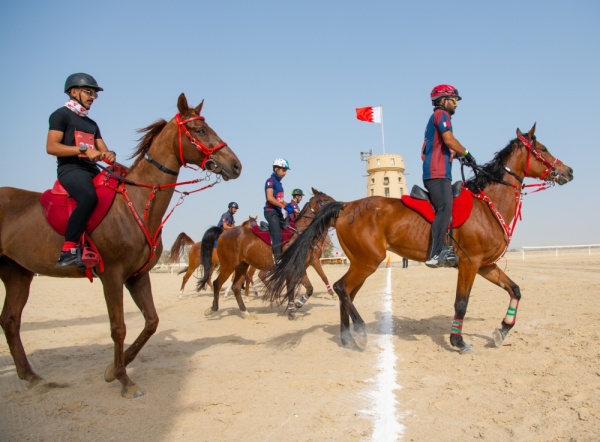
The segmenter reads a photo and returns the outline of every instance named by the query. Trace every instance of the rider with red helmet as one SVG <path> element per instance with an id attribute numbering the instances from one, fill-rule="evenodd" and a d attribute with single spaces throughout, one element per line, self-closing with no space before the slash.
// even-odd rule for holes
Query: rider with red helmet
<path id="1" fill-rule="evenodd" d="M 95 163 L 103 159 L 115 162 L 116 154 L 108 149 L 102 138 L 98 125 L 88 117 L 88 112 L 93 102 L 98 96 L 98 92 L 103 90 L 92 76 L 84 73 L 77 73 L 69 76 L 65 83 L 64 92 L 69 96 L 69 100 L 49 117 L 49 129 L 46 148 L 47 153 L 57 157 L 57 173 L 59 182 L 76 201 L 78 205 L 69 217 L 63 246 L 56 267 L 82 266 L 77 244 L 84 230 L 88 219 L 97 204 L 96 191 L 92 180 L 100 172 Z"/>
<path id="2" fill-rule="evenodd" d="M 453 199 L 452 192 L 452 161 L 456 154 L 462 155 L 468 164 L 475 165 L 476 163 L 474 158 L 453 135 L 451 116 L 456 112 L 457 102 L 462 99 L 454 86 L 446 84 L 441 84 L 434 87 L 430 95 L 434 109 L 426 127 L 424 141 L 422 148 L 423 172 L 423 179 L 425 187 L 428 191 L 435 212 L 435 216 L 432 224 L 431 245 L 429 256 L 425 264 L 431 268 L 444 267 L 456 267 L 458 259 L 451 244 L 446 245 L 444 239 L 451 220 Z"/>

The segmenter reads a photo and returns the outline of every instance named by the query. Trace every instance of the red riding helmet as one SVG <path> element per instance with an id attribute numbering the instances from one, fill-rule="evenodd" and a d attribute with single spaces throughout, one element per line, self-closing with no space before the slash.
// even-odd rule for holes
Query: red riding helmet
<path id="1" fill-rule="evenodd" d="M 430 95 L 432 102 L 442 97 L 448 97 L 457 98 L 457 100 L 463 99 L 459 95 L 458 90 L 454 86 L 447 84 L 441 84 L 436 86 L 432 90 Z"/>

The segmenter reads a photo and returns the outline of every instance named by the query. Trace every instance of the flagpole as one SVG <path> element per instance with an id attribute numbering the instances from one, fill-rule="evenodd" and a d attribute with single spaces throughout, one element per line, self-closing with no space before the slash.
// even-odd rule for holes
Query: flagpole
<path id="1" fill-rule="evenodd" d="M 383 154 L 385 154 L 385 149 L 384 132 L 384 128 L 383 113 L 383 109 L 382 105 L 380 105 L 381 111 L 381 122 L 382 136 L 382 140 Z"/>

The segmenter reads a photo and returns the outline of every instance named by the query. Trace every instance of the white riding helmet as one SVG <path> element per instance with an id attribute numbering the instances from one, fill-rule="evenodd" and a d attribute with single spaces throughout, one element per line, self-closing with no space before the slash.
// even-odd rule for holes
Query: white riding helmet
<path id="1" fill-rule="evenodd" d="M 273 167 L 279 167 L 285 169 L 290 169 L 289 164 L 289 162 L 285 159 L 277 158 L 279 159 L 275 159 L 273 163 Z"/>

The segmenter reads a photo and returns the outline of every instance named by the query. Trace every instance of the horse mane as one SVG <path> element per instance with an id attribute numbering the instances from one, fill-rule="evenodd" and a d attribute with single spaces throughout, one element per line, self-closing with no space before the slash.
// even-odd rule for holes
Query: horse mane
<path id="1" fill-rule="evenodd" d="M 502 181 L 506 171 L 504 168 L 507 158 L 513 153 L 517 139 L 515 138 L 508 143 L 504 148 L 496 153 L 491 161 L 481 166 L 482 171 L 478 171 L 475 176 L 467 180 L 465 184 L 468 189 L 476 193 L 485 188 L 493 182 Z"/>
<path id="2" fill-rule="evenodd" d="M 131 168 L 134 168 L 137 164 L 144 156 L 144 155 L 150 148 L 155 138 L 159 135 L 166 125 L 168 121 L 161 119 L 148 126 L 144 128 L 137 130 L 138 133 L 143 134 L 138 140 L 138 144 L 133 154 L 128 159 L 135 159 L 134 163 L 132 164 Z"/>

